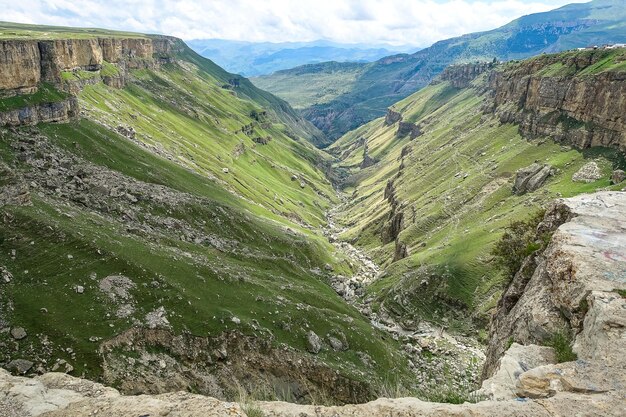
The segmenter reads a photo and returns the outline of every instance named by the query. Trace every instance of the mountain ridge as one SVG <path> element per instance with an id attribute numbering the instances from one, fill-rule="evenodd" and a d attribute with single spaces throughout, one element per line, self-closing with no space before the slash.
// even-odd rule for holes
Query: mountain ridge
<path id="1" fill-rule="evenodd" d="M 328 97 L 318 105 L 314 96 L 305 101 L 310 105 L 302 110 L 302 114 L 325 133 L 331 142 L 350 130 L 354 129 L 366 122 L 384 114 L 388 106 L 425 86 L 449 64 L 488 59 L 506 60 L 523 58 L 542 53 L 606 43 L 626 43 L 625 9 L 621 0 L 596 0 L 588 3 L 575 3 L 552 11 L 524 16 L 494 30 L 475 33 L 440 41 L 413 54 L 402 54 L 389 56 L 369 64 L 363 64 L 356 78 L 351 84 L 347 91 L 338 90 L 334 98 Z M 257 79 L 259 85 L 270 90 L 275 89 L 279 96 L 285 94 L 272 83 L 272 75 Z M 300 84 L 311 83 L 304 77 L 301 82 L 294 76 L 291 84 L 295 89 Z M 303 89 L 302 94 L 306 95 L 307 91 Z"/>

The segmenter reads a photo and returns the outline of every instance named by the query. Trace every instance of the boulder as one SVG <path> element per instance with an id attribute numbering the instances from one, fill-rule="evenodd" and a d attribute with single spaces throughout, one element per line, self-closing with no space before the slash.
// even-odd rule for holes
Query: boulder
<path id="1" fill-rule="evenodd" d="M 6 366 L 7 369 L 23 375 L 31 369 L 33 365 L 33 362 L 23 359 L 15 359 L 8 363 Z"/>
<path id="2" fill-rule="evenodd" d="M 318 335 L 314 332 L 310 330 L 307 334 L 306 339 L 306 344 L 307 350 L 311 353 L 316 354 L 320 352 L 322 345 L 322 341 Z"/>
<path id="3" fill-rule="evenodd" d="M 344 350 L 344 345 L 342 341 L 337 338 L 333 336 L 329 336 L 327 339 L 331 347 L 334 351 L 340 351 Z"/>
<path id="4" fill-rule="evenodd" d="M 556 361 L 554 350 L 549 347 L 534 345 L 523 346 L 517 343 L 513 343 L 500 360 L 498 368 L 495 374 L 490 378 L 483 381 L 481 389 L 476 392 L 479 396 L 491 399 L 498 400 L 512 399 L 516 397 L 515 393 L 517 381 L 522 374 L 527 371 L 536 367 L 555 363 Z"/>
<path id="5" fill-rule="evenodd" d="M 24 328 L 22 327 L 12 327 L 10 331 L 11 336 L 16 340 L 20 340 L 26 338 L 27 334 Z"/>
<path id="6" fill-rule="evenodd" d="M 534 191 L 542 186 L 550 175 L 552 170 L 551 165 L 543 165 L 535 163 L 527 167 L 519 169 L 516 173 L 515 181 L 513 187 L 513 193 L 519 195 Z"/>
<path id="7" fill-rule="evenodd" d="M 625 180 L 626 178 L 626 172 L 622 170 L 618 169 L 613 171 L 611 178 L 611 183 L 614 184 L 618 184 Z"/>

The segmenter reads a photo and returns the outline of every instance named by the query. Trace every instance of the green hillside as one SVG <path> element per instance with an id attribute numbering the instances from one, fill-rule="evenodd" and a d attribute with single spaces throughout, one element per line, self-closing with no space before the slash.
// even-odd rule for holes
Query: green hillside
<path id="1" fill-rule="evenodd" d="M 308 142 L 317 133 L 287 103 L 234 76 L 182 45 L 174 61 L 156 67 L 130 70 L 125 88 L 116 89 L 99 82 L 87 83 L 78 94 L 81 118 L 66 123 L 0 128 L 0 164 L 2 195 L 0 199 L 0 264 L 3 279 L 0 294 L 0 327 L 23 327 L 27 338 L 16 340 L 7 332 L 0 333 L 0 363 L 5 366 L 16 358 L 34 362 L 33 370 L 71 365 L 73 374 L 107 382 L 132 392 L 154 373 L 170 372 L 171 389 L 185 389 L 233 399 L 241 383 L 245 389 L 264 389 L 268 397 L 310 399 L 314 394 L 339 402 L 371 394 L 372 387 L 392 369 L 401 376 L 407 371 L 395 340 L 384 339 L 355 308 L 348 306 L 327 284 L 329 269 L 349 275 L 350 266 L 321 233 L 326 210 L 338 200 L 323 171 L 332 159 Z M 163 341 L 148 342 L 147 348 L 123 344 L 109 352 L 102 347 L 132 328 L 154 327 L 204 343 L 217 345 L 214 350 L 182 354 Z M 290 362 L 272 362 L 263 373 L 235 354 L 226 361 L 219 345 L 226 337 L 246 343 L 267 343 L 259 355 L 276 350 L 284 351 L 285 360 L 300 360 L 301 368 Z M 7 27 L 30 39 L 106 36 L 110 33 L 2 24 L 2 33 L 9 38 Z M 62 74 L 63 82 L 94 79 L 117 70 L 107 63 L 98 71 L 77 70 Z M 307 352 L 307 335 L 311 330 L 322 338 L 322 350 L 317 356 Z M 208 356 L 203 365 L 190 372 L 184 365 L 191 355 Z M 28 98 L 0 98 L 0 108 L 15 104 L 32 105 Z M 334 351 L 325 340 L 329 334 L 342 340 L 346 349 Z M 208 368 L 223 376 L 207 388 Z M 332 378 L 342 378 L 343 389 L 335 392 Z M 158 369 L 159 360 L 174 360 L 172 367 Z M 119 367 L 137 360 L 146 367 Z M 64 86 L 40 86 L 56 91 Z M 53 96 L 52 101 L 65 99 L 65 95 Z M 301 384 L 297 393 L 290 384 Z M 14 191 L 21 197 L 11 201 Z M 372 359 L 364 367 L 363 357 Z"/>
<path id="2" fill-rule="evenodd" d="M 525 16 L 495 30 L 470 34 L 437 42 L 430 47 L 409 55 L 405 54 L 393 55 L 368 64 L 360 64 L 360 69 L 354 67 L 344 70 L 335 70 L 332 76 L 335 84 L 339 84 L 343 87 L 325 91 L 318 97 L 319 90 L 311 87 L 323 83 L 328 77 L 324 64 L 317 65 L 317 75 L 296 68 L 287 73 L 283 72 L 261 77 L 255 80 L 258 85 L 291 102 L 296 97 L 292 104 L 309 105 L 301 111 L 303 115 L 325 133 L 331 141 L 371 120 L 384 114 L 387 107 L 424 87 L 449 64 L 481 60 L 491 60 L 495 57 L 501 60 L 519 59 L 547 52 L 554 52 L 579 47 L 609 43 L 626 43 L 626 9 L 622 0 L 595 0 L 588 3 L 574 3 L 552 11 Z"/>

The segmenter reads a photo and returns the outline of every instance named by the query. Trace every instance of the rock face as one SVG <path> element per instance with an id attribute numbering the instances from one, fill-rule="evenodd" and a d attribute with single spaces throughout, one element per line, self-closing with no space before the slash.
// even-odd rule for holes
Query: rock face
<path id="1" fill-rule="evenodd" d="M 34 41 L 0 41 L 0 75 L 0 97 L 21 94 L 28 94 L 36 91 L 37 85 L 41 79 L 41 69 L 38 42 Z"/>
<path id="2" fill-rule="evenodd" d="M 143 38 L 105 38 L 42 40 L 36 41 L 10 40 L 0 41 L 0 98 L 36 93 L 43 82 L 54 85 L 56 89 L 75 95 L 86 85 L 102 82 L 111 87 L 120 88 L 124 86 L 126 81 L 126 69 L 131 68 L 153 68 L 164 62 L 171 62 L 175 52 L 182 50 L 182 42 L 174 38 L 161 36 L 154 36 Z M 50 101 L 38 102 L 28 106 L 0 112 L 0 126 L 33 125 L 42 122 L 64 122 L 77 117 L 79 112 L 78 104 L 74 97 Z M 97 73 L 90 78 L 75 80 L 64 80 L 62 74 L 69 71 L 99 71 L 105 64 L 116 65 L 118 74 L 101 76 Z"/>
<path id="3" fill-rule="evenodd" d="M 490 378 L 484 381 L 480 390 L 478 391 L 479 395 L 495 400 L 504 400 L 516 398 L 516 387 L 520 376 L 525 372 L 531 369 L 541 366 L 555 363 L 556 359 L 554 351 L 551 347 L 532 345 L 525 346 L 515 343 L 513 343 L 500 360 L 497 372 Z"/>
<path id="4" fill-rule="evenodd" d="M 62 71 L 77 69 L 92 71 L 100 69 L 104 61 L 115 64 L 123 62 L 130 68 L 140 68 L 171 59 L 173 53 L 181 48 L 180 41 L 174 38 L 161 36 L 142 38 L 106 38 L 43 40 L 38 41 L 8 40 L 0 42 L 0 54 L 3 58 L 0 62 L 0 88 L 3 96 L 28 93 L 36 91 L 38 84 L 43 81 L 58 82 Z"/>
<path id="5" fill-rule="evenodd" d="M 535 163 L 527 167 L 519 169 L 516 173 L 515 181 L 513 187 L 513 193 L 520 195 L 529 192 L 535 191 L 542 186 L 550 175 L 552 168 L 550 165 L 542 165 Z"/>
<path id="6" fill-rule="evenodd" d="M 547 76 L 541 74 L 541 70 L 553 65 L 566 65 L 582 71 L 604 58 L 602 51 L 592 54 L 572 54 L 565 63 L 561 55 L 546 55 L 514 65 L 501 71 L 492 71 L 489 82 L 493 97 L 490 109 L 498 114 L 502 122 L 517 123 L 522 134 L 528 137 L 549 136 L 560 142 L 570 144 L 578 148 L 597 146 L 614 147 L 626 152 L 626 120 L 622 115 L 626 113 L 626 72 L 604 72 L 588 76 Z"/>
<path id="7" fill-rule="evenodd" d="M 38 104 L 30 107 L 26 107 L 5 112 L 0 112 L 0 126 L 10 126 L 33 125 L 43 122 L 62 122 L 79 117 L 79 107 L 77 99 L 73 96 L 68 99 L 56 102 L 44 103 Z"/>
<path id="8" fill-rule="evenodd" d="M 601 192 L 557 201 L 547 211 L 543 221 L 537 228 L 544 230 L 555 230 L 551 242 L 543 253 L 530 256 L 503 294 L 492 322 L 486 362 L 483 373 L 483 377 L 491 377 L 496 371 L 499 360 L 511 340 L 523 344 L 545 344 L 557 333 L 576 335 L 576 344 L 582 348 L 577 351 L 579 358 L 589 361 L 608 361 L 598 351 L 600 341 L 612 334 L 620 348 L 626 348 L 624 327 L 614 327 L 619 321 L 602 325 L 589 320 L 593 312 L 594 308 L 602 308 L 606 306 L 599 299 L 621 299 L 615 289 L 626 289 L 626 192 Z M 626 356 L 626 352 L 622 352 L 622 361 Z M 626 309 L 621 313 L 623 321 Z"/>
<path id="9" fill-rule="evenodd" d="M 320 395 L 344 403 L 350 403 L 372 398 L 370 389 L 367 383 L 346 378 L 311 357 L 285 347 L 273 347 L 271 341 L 244 335 L 235 331 L 212 337 L 203 337 L 187 334 L 176 335 L 162 325 L 155 328 L 132 328 L 101 344 L 99 352 L 103 359 L 103 380 L 107 383 L 116 383 L 120 391 L 126 394 L 157 393 L 189 390 L 222 399 L 235 397 L 241 389 L 252 392 L 263 386 L 289 387 L 289 400 L 298 402 L 307 401 L 309 396 Z M 308 336 L 311 352 L 320 352 L 323 340 L 311 331 Z M 251 373 L 252 369 L 261 371 Z"/>
<path id="10" fill-rule="evenodd" d="M 492 68 L 496 64 L 488 62 L 479 62 L 475 63 L 456 65 L 451 65 L 444 70 L 440 76 L 441 81 L 448 81 L 454 88 L 464 88 L 469 87 L 472 81 L 481 74 L 486 72 Z"/>
<path id="11" fill-rule="evenodd" d="M 398 127 L 396 134 L 397 137 L 400 138 L 410 135 L 410 138 L 413 139 L 421 135 L 421 131 L 419 126 L 413 123 L 400 121 Z"/>

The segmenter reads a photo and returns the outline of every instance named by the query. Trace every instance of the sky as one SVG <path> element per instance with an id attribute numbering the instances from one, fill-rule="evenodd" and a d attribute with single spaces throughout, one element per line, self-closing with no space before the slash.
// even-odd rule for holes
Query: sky
<path id="1" fill-rule="evenodd" d="M 573 2 L 584 2 L 585 0 L 330 0 L 183 0 L 176 1 L 148 0 L 0 0 L 0 21 L 103 28 L 173 35 L 187 40 L 217 38 L 261 42 L 310 41 L 322 39 L 345 43 L 358 43 L 427 46 L 438 40 L 469 33 L 498 27 L 522 15 L 549 10 Z"/>

